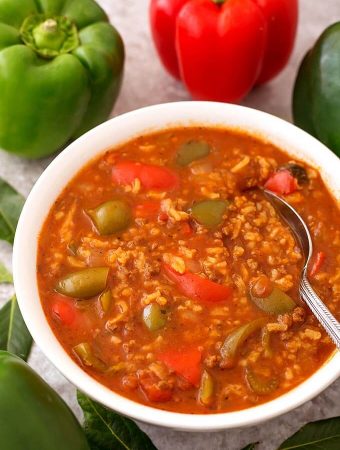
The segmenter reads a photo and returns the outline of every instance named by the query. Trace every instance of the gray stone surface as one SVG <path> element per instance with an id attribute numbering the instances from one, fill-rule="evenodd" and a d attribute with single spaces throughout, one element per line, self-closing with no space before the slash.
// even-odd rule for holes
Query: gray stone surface
<path id="1" fill-rule="evenodd" d="M 162 68 L 157 58 L 151 42 L 147 18 L 148 0 L 101 0 L 99 1 L 121 33 L 125 41 L 127 57 L 125 78 L 122 92 L 113 113 L 114 116 L 146 105 L 189 99 L 188 95 L 180 84 L 172 79 Z M 260 441 L 260 450 L 274 450 L 278 444 L 305 423 L 317 419 L 340 415 L 340 379 L 318 397 L 295 410 L 267 423 L 252 428 L 231 430 L 208 434 L 179 432 L 145 425 L 141 426 L 152 438 L 159 450 L 204 450 L 208 448 L 212 450 L 239 450 L 249 442 Z M 253 91 L 243 104 L 272 113 L 290 121 L 291 92 L 295 74 L 302 56 L 325 27 L 340 17 L 340 9 L 339 0 L 318 1 L 314 0 L 300 0 L 301 12 L 297 44 L 289 65 L 274 81 Z M 8 180 L 26 196 L 49 160 L 31 162 L 25 161 L 0 151 L 0 176 Z M 80 414 L 75 401 L 75 389 L 49 362 L 35 345 L 29 362 L 63 397 L 76 412 Z M 10 269 L 11 263 L 11 247 L 0 242 L 0 258 Z M 0 286 L 0 306 L 14 291 L 8 286 Z"/>

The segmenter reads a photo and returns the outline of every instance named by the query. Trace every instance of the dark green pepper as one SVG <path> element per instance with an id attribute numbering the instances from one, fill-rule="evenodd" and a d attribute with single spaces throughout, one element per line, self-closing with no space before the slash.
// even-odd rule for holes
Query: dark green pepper
<path id="1" fill-rule="evenodd" d="M 211 375 L 205 370 L 204 370 L 201 377 L 199 390 L 198 395 L 198 402 L 205 406 L 209 406 L 211 405 L 213 401 L 214 389 L 214 381 Z"/>
<path id="2" fill-rule="evenodd" d="M 256 306 L 266 313 L 271 314 L 277 315 L 287 313 L 293 310 L 296 306 L 296 304 L 292 298 L 272 283 L 265 275 L 262 275 L 254 281 L 250 287 L 249 295 L 252 302 L 256 304 Z"/>
<path id="3" fill-rule="evenodd" d="M 298 183 L 299 186 L 302 186 L 309 183 L 309 179 L 305 168 L 298 164 L 294 163 L 287 163 L 279 168 L 279 171 L 284 170 L 288 170 Z"/>
<path id="4" fill-rule="evenodd" d="M 302 128 L 320 140 L 340 157 L 340 44 L 340 22 L 332 25 L 325 30 L 319 38 L 314 46 L 307 54 L 303 60 L 298 73 L 295 84 L 293 98 L 293 115 L 295 124 Z"/>
<path id="5" fill-rule="evenodd" d="M 249 368 L 246 368 L 245 378 L 250 389 L 256 394 L 261 396 L 263 395 L 267 395 L 273 392 L 277 389 L 278 385 L 278 381 L 276 378 L 266 379 L 257 375 Z"/>
<path id="6" fill-rule="evenodd" d="M 266 326 L 265 328 L 264 326 L 262 333 L 262 341 L 263 353 L 266 358 L 271 358 L 273 355 L 273 350 L 271 344 L 271 334 Z"/>
<path id="7" fill-rule="evenodd" d="M 157 303 L 151 303 L 144 308 L 143 313 L 143 320 L 145 324 L 149 329 L 151 331 L 155 331 L 165 326 L 167 318 L 165 313 Z"/>
<path id="8" fill-rule="evenodd" d="M 225 200 L 213 199 L 207 199 L 199 202 L 193 205 L 191 209 L 191 216 L 199 223 L 209 228 L 213 228 L 217 226 L 222 222 L 224 214 L 229 204 L 229 202 Z"/>
<path id="9" fill-rule="evenodd" d="M 191 140 L 183 144 L 178 151 L 176 157 L 176 163 L 181 166 L 185 166 L 189 165 L 193 161 L 197 160 L 209 155 L 210 151 L 210 146 L 206 142 L 202 141 Z"/>
<path id="10" fill-rule="evenodd" d="M 82 364 L 86 366 L 91 367 L 96 370 L 100 372 L 103 372 L 107 370 L 107 367 L 105 363 L 94 355 L 92 348 L 89 343 L 85 342 L 77 345 L 73 347 L 73 351 L 75 355 L 79 358 Z"/>
<path id="11" fill-rule="evenodd" d="M 93 268 L 89 268 L 74 272 L 67 275 L 58 281 L 56 288 L 56 291 L 67 296 L 81 299 L 94 297 L 102 292 L 106 286 L 109 268 L 105 267 L 97 267 Z"/>
<path id="12" fill-rule="evenodd" d="M 100 205 L 96 208 L 92 210 L 88 210 L 87 212 L 100 235 L 108 235 L 112 234 L 116 232 L 122 231 L 127 228 L 131 221 L 132 216 L 131 212 L 131 208 L 124 202 L 120 200 L 112 200 L 104 203 Z"/>
<path id="13" fill-rule="evenodd" d="M 223 367 L 228 368 L 233 367 L 235 363 L 236 357 L 240 350 L 243 343 L 247 340 L 249 336 L 258 331 L 267 323 L 267 318 L 259 318 L 237 328 L 228 335 L 223 344 L 220 350 L 221 355 L 223 360 Z"/>
<path id="14" fill-rule="evenodd" d="M 107 290 L 101 293 L 98 299 L 99 305 L 99 307 L 101 314 L 104 314 L 108 312 L 111 306 L 112 302 L 112 293 L 110 289 L 107 289 Z"/>
<path id="15" fill-rule="evenodd" d="M 23 360 L 5 351 L 0 351 L 0 447 L 4 450 L 61 450 L 90 450 L 84 433 L 76 418 L 68 407 L 55 391 L 50 388 Z"/>
<path id="16" fill-rule="evenodd" d="M 29 158 L 37 158 L 51 154 L 66 144 L 69 140 L 78 136 L 107 119 L 119 92 L 122 76 L 124 60 L 124 49 L 121 37 L 110 23 L 104 11 L 92 0 L 0 0 L 0 147 L 10 152 Z"/>

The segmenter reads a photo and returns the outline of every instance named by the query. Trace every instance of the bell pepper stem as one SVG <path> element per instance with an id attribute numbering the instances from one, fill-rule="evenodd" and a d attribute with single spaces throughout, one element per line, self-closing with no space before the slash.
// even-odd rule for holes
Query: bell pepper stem
<path id="1" fill-rule="evenodd" d="M 56 20 L 54 19 L 47 19 L 43 24 L 42 26 L 45 31 L 48 32 L 56 32 L 58 28 L 58 25 Z"/>
<path id="2" fill-rule="evenodd" d="M 35 14 L 27 17 L 23 23 L 20 30 L 21 38 L 23 42 L 40 56 L 47 59 L 56 57 L 64 53 L 70 53 L 79 46 L 79 40 L 78 31 L 76 25 L 66 17 L 62 16 L 49 17 L 47 18 L 42 14 Z"/>

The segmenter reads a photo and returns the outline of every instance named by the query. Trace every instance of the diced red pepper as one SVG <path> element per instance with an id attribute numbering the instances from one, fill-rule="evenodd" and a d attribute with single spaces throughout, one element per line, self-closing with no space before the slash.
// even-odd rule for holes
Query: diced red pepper
<path id="1" fill-rule="evenodd" d="M 191 227 L 188 222 L 182 222 L 181 227 L 181 231 L 184 236 L 189 236 L 193 234 L 193 231 Z"/>
<path id="2" fill-rule="evenodd" d="M 172 389 L 161 389 L 158 384 L 159 380 L 157 381 L 151 377 L 143 377 L 139 379 L 139 383 L 142 390 L 150 402 L 164 402 L 169 401 L 172 397 Z"/>
<path id="3" fill-rule="evenodd" d="M 185 349 L 174 350 L 170 350 L 166 352 L 162 353 L 158 355 L 158 359 L 166 364 L 168 368 L 172 370 L 177 374 L 181 376 L 191 383 L 192 385 L 198 387 L 201 375 L 201 352 L 196 348 L 183 348 Z"/>
<path id="4" fill-rule="evenodd" d="M 297 180 L 292 175 L 289 170 L 280 170 L 271 176 L 266 182 L 264 186 L 267 189 L 280 195 L 287 195 L 292 193 L 296 191 L 298 186 Z"/>
<path id="5" fill-rule="evenodd" d="M 310 277 L 314 277 L 319 271 L 321 267 L 324 262 L 326 254 L 322 251 L 317 253 L 314 261 L 309 273 Z"/>
<path id="6" fill-rule="evenodd" d="M 274 192 L 281 195 L 287 195 L 292 193 L 296 191 L 298 186 L 297 180 L 294 177 L 289 170 L 283 169 L 285 170 L 280 170 L 274 174 L 269 178 L 265 184 L 265 188 Z"/>
<path id="7" fill-rule="evenodd" d="M 190 298 L 209 303 L 215 303 L 230 300 L 232 293 L 232 289 L 228 286 L 219 284 L 198 275 L 194 273 L 188 272 L 181 274 L 177 272 L 168 264 L 164 264 L 163 266 L 165 274 L 174 282 L 182 294 Z"/>
<path id="8" fill-rule="evenodd" d="M 61 296 L 56 295 L 54 301 L 52 305 L 52 310 L 53 316 L 57 318 L 61 323 L 68 326 L 72 325 L 75 321 L 76 317 L 76 309 L 74 305 L 71 300 L 69 301 L 65 299 Z"/>
<path id="9" fill-rule="evenodd" d="M 168 214 L 164 212 L 161 212 L 158 217 L 158 219 L 162 222 L 167 222 L 169 218 Z"/>
<path id="10" fill-rule="evenodd" d="M 171 170 L 165 167 L 147 164 L 144 164 L 126 160 L 116 163 L 112 170 L 112 175 L 113 179 L 116 183 L 125 185 L 130 184 L 137 178 L 138 178 L 142 186 L 147 189 L 166 190 L 172 190 L 179 186 L 179 176 Z"/>
<path id="11" fill-rule="evenodd" d="M 136 206 L 135 211 L 135 216 L 141 218 L 151 218 L 157 216 L 158 213 L 160 209 L 160 202 L 158 201 L 146 201 Z"/>

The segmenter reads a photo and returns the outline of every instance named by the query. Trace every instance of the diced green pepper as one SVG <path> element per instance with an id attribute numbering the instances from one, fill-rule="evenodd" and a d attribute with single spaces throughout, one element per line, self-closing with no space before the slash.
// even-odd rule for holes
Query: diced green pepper
<path id="1" fill-rule="evenodd" d="M 232 367 L 235 363 L 235 359 L 242 345 L 250 335 L 261 329 L 267 322 L 267 318 L 260 318 L 241 326 L 233 331 L 225 340 L 220 350 L 221 355 L 223 359 L 223 367 Z"/>
<path id="2" fill-rule="evenodd" d="M 151 303 L 144 308 L 143 313 L 143 320 L 145 324 L 149 329 L 151 331 L 155 331 L 159 329 L 164 327 L 166 323 L 166 313 L 162 311 L 161 307 L 156 303 Z"/>
<path id="3" fill-rule="evenodd" d="M 213 400 L 214 388 L 214 381 L 211 375 L 205 370 L 204 370 L 201 377 L 200 386 L 199 388 L 198 399 L 201 404 L 205 406 L 210 406 Z"/>
<path id="4" fill-rule="evenodd" d="M 97 267 L 93 268 L 87 268 L 67 275 L 57 282 L 56 291 L 64 295 L 81 299 L 86 298 L 90 298 L 99 294 L 104 290 L 106 286 L 109 268 L 105 267 Z"/>
<path id="5" fill-rule="evenodd" d="M 201 201 L 193 205 L 191 209 L 191 216 L 199 223 L 209 228 L 213 228 L 217 226 L 222 222 L 223 216 L 229 204 L 229 202 L 225 200 L 210 199 Z"/>
<path id="6" fill-rule="evenodd" d="M 283 314 L 289 312 L 295 308 L 296 304 L 290 296 L 285 293 L 272 283 L 266 276 L 262 275 L 251 285 L 249 294 L 251 299 L 256 305 L 260 309 L 267 313 L 276 315 Z"/>
<path id="7" fill-rule="evenodd" d="M 112 200 L 104 203 L 100 205 L 96 208 L 92 210 L 88 210 L 87 213 L 91 219 L 95 227 L 100 235 L 108 235 L 125 230 L 129 225 L 131 221 L 132 216 L 131 209 L 126 203 L 120 200 Z"/>
<path id="8" fill-rule="evenodd" d="M 274 378 L 266 380 L 261 377 L 257 376 L 250 368 L 246 368 L 245 377 L 248 385 L 251 390 L 258 395 L 267 395 L 273 392 L 277 389 L 278 385 L 278 381 Z"/>
<path id="9" fill-rule="evenodd" d="M 74 353 L 78 356 L 82 363 L 86 366 L 91 367 L 101 372 L 104 372 L 107 368 L 107 367 L 103 361 L 102 361 L 94 355 L 91 347 L 88 343 L 84 342 L 86 343 L 81 343 L 77 345 L 72 349 Z"/>
<path id="10" fill-rule="evenodd" d="M 263 330 L 262 333 L 262 344 L 264 352 L 264 356 L 267 358 L 271 358 L 273 355 L 273 350 L 271 346 L 271 334 L 266 326 Z"/>
<path id="11" fill-rule="evenodd" d="M 298 164 L 294 163 L 288 163 L 282 166 L 281 166 L 279 170 L 283 169 L 283 170 L 287 169 L 293 176 L 298 182 L 299 185 L 301 186 L 305 184 L 308 184 L 309 180 L 308 175 L 306 169 L 302 166 Z"/>
<path id="12" fill-rule="evenodd" d="M 209 155 L 210 151 L 210 146 L 204 141 L 191 140 L 183 144 L 180 148 L 177 153 L 176 160 L 177 164 L 181 166 L 187 166 L 192 162 L 199 159 L 203 158 Z"/>
<path id="13" fill-rule="evenodd" d="M 101 311 L 106 314 L 109 310 L 111 306 L 112 302 L 112 294 L 110 289 L 107 289 L 107 290 L 101 293 L 98 299 Z"/>
<path id="14" fill-rule="evenodd" d="M 113 375 L 120 372 L 126 371 L 127 367 L 127 362 L 123 361 L 121 361 L 116 364 L 111 366 L 106 370 L 106 374 Z"/>

